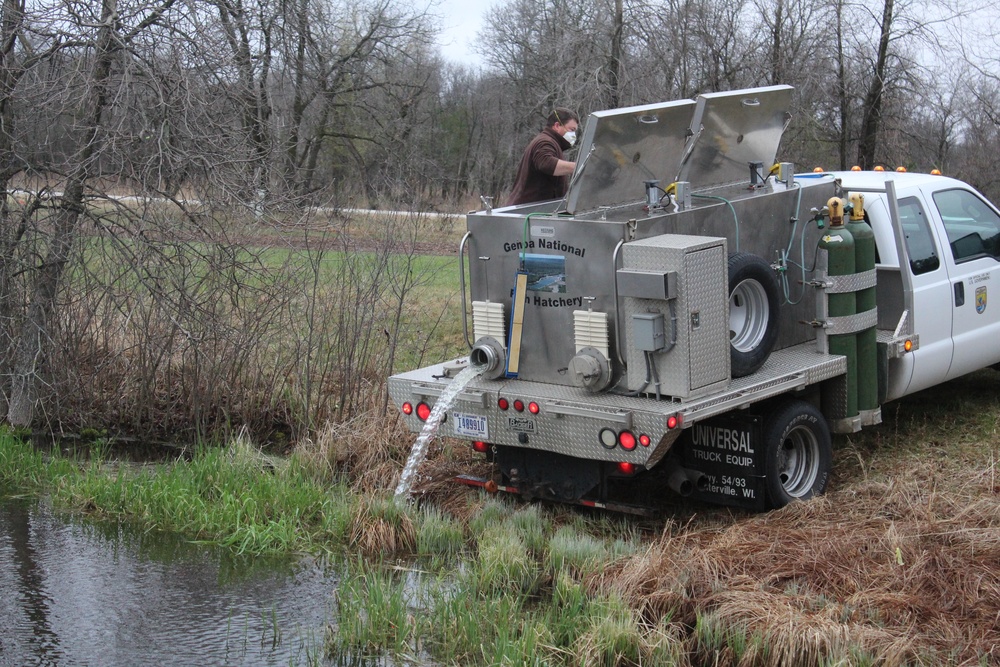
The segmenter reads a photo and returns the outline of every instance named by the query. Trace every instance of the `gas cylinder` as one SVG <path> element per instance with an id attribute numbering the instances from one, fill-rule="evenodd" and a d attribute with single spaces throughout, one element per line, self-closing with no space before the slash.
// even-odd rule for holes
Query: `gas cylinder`
<path id="1" fill-rule="evenodd" d="M 828 255 L 828 276 L 854 275 L 856 266 L 854 240 L 844 223 L 844 203 L 839 197 L 832 197 L 827 204 L 830 220 L 829 229 L 820 241 L 819 248 L 826 251 Z M 843 355 L 847 362 L 846 385 L 846 413 L 843 417 L 855 417 L 858 413 L 857 372 L 857 337 L 855 333 L 831 335 L 828 340 L 828 349 L 831 354 Z M 856 296 L 854 292 L 826 293 L 828 316 L 832 318 L 846 317 L 856 314 Z M 823 410 L 827 414 L 835 414 L 841 410 L 831 407 Z"/>
<path id="2" fill-rule="evenodd" d="M 878 382 L 876 325 L 857 333 L 857 375 L 858 411 L 871 411 L 878 408 Z M 876 249 L 874 232 L 864 218 L 864 196 L 858 192 L 850 194 L 851 212 L 845 228 L 850 232 L 854 240 L 855 258 L 855 272 L 860 273 L 874 270 L 876 262 Z M 858 314 L 876 309 L 876 288 L 872 286 L 856 292 L 856 310 Z"/>

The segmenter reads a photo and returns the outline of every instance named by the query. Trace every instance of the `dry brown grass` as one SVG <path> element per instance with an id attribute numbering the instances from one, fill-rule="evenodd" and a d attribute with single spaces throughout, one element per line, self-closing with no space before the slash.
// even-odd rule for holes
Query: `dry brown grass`
<path id="1" fill-rule="evenodd" d="M 350 524 L 350 543 L 352 547 L 366 557 L 385 557 L 400 554 L 410 554 L 416 549 L 416 530 L 412 520 L 405 508 L 397 505 L 391 499 L 365 499 L 358 503 Z"/>
<path id="2" fill-rule="evenodd" d="M 925 664 L 996 664 L 1000 659 L 1000 494 L 996 491 L 996 469 L 991 463 L 945 491 L 932 488 L 916 475 L 854 484 L 810 502 L 793 504 L 780 511 L 742 518 L 727 525 L 691 525 L 682 531 L 666 529 L 641 557 L 622 561 L 591 578 L 593 589 L 615 589 L 652 622 L 668 616 L 693 628 L 698 616 L 711 615 L 724 625 L 762 636 L 770 650 L 766 655 L 743 656 L 742 665 L 816 665 L 833 656 L 850 656 L 854 650 L 877 658 L 884 665 Z"/>

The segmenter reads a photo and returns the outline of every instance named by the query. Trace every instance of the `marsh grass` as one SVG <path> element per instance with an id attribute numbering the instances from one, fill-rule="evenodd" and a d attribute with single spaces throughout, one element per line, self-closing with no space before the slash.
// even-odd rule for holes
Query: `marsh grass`
<path id="1" fill-rule="evenodd" d="M 264 457 L 247 442 L 195 453 L 193 460 L 140 468 L 40 454 L 8 437 L 0 439 L 0 481 L 29 490 L 48 488 L 72 506 L 224 542 L 239 550 L 342 548 L 365 557 L 352 564 L 360 576 L 344 605 L 385 604 L 389 610 L 336 627 L 332 646 L 370 647 L 373 652 L 451 664 L 640 665 L 776 666 L 781 665 L 997 665 L 996 622 L 1000 597 L 1000 414 L 994 374 L 986 371 L 885 407 L 883 425 L 836 442 L 833 482 L 826 496 L 765 514 L 738 513 L 722 508 L 685 505 L 657 521 L 629 519 L 513 500 L 460 487 L 434 493 L 434 503 L 398 506 L 388 498 L 413 437 L 386 423 L 352 423 L 351 432 L 331 430 L 324 444 L 303 445 L 289 458 Z M 432 556 L 420 561 L 428 573 L 417 578 L 388 573 L 365 579 L 365 568 L 393 568 L 386 557 Z M 468 462 L 439 442 L 427 466 Z"/>
<path id="2" fill-rule="evenodd" d="M 392 496 L 361 499 L 356 505 L 350 526 L 349 545 L 362 554 L 370 556 L 401 555 L 412 554 L 416 548 L 417 533 L 413 516 L 414 512 L 413 506 L 404 502 L 398 502 Z"/>
<path id="3" fill-rule="evenodd" d="M 337 625 L 333 647 L 344 649 L 337 653 L 377 655 L 387 652 L 393 655 L 405 655 L 409 653 L 416 633 L 416 621 L 407 602 L 406 580 L 399 572 L 383 567 L 371 567 L 354 564 L 348 567 L 337 591 Z"/>
<path id="4" fill-rule="evenodd" d="M 465 537 L 464 526 L 457 520 L 434 506 L 426 505 L 421 507 L 417 515 L 416 540 L 418 556 L 441 556 L 448 557 L 457 555 L 462 551 L 465 545 Z"/>
<path id="5" fill-rule="evenodd" d="M 277 459 L 262 454 L 244 439 L 237 438 L 225 447 L 201 447 L 187 460 L 137 466 L 90 458 L 86 460 L 64 457 L 57 449 L 47 457 L 15 437 L 0 437 L 0 479 L 21 480 L 15 484 L 35 492 L 49 492 L 55 504 L 87 512 L 94 516 L 139 523 L 147 528 L 183 533 L 193 538 L 223 545 L 240 554 L 278 554 L 323 550 L 329 545 L 342 546 L 347 540 L 348 515 L 354 499 L 342 486 L 320 484 L 294 459 Z"/>

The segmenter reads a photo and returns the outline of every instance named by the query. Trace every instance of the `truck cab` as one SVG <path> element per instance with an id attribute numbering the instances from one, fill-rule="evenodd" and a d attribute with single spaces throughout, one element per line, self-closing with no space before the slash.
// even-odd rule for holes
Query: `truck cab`
<path id="1" fill-rule="evenodd" d="M 865 194 L 864 207 L 876 239 L 880 321 L 892 327 L 891 316 L 905 310 L 912 318 L 912 330 L 919 333 L 919 348 L 891 363 L 887 400 L 895 399 L 1000 362 L 1000 307 L 989 305 L 989 289 L 997 290 L 1000 279 L 1000 213 L 987 199 L 964 182 L 941 175 L 874 171 L 832 173 L 846 191 Z M 892 224 L 893 206 L 898 216 L 899 229 Z M 885 192 L 888 183 L 893 194 Z"/>

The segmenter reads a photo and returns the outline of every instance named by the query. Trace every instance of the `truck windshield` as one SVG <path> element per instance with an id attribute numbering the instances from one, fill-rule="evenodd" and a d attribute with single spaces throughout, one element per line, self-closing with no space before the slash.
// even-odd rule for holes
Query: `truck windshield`
<path id="1" fill-rule="evenodd" d="M 953 256 L 956 264 L 983 256 L 1000 257 L 1000 218 L 994 210 L 979 197 L 970 191 L 959 189 L 953 189 L 935 192 L 933 197 L 946 231 Z"/>

